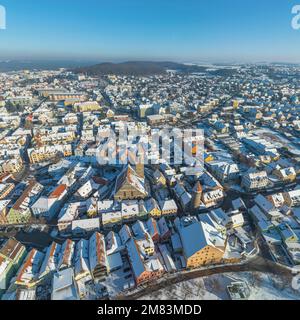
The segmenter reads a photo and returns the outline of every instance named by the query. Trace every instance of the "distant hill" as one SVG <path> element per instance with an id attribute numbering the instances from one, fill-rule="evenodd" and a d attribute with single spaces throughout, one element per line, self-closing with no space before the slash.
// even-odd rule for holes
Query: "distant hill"
<path id="1" fill-rule="evenodd" d="M 153 75 L 164 74 L 168 70 L 175 70 L 184 73 L 189 73 L 204 72 L 208 69 L 205 67 L 193 65 L 187 65 L 178 63 L 170 62 L 160 62 L 138 61 L 132 61 L 134 62 L 112 63 L 103 63 L 86 67 L 79 68 L 75 69 L 75 72 L 80 73 L 85 73 L 92 76 L 98 76 L 111 74 L 120 75 L 146 76 Z"/>
<path id="2" fill-rule="evenodd" d="M 0 61 L 0 72 L 6 72 L 24 70 L 57 70 L 60 68 L 65 68 L 73 71 L 76 73 L 84 73 L 93 76 L 98 76 L 111 74 L 120 75 L 147 76 L 163 74 L 168 70 L 174 70 L 183 73 L 206 73 L 217 76 L 229 76 L 236 72 L 236 70 L 216 66 L 216 67 L 210 70 L 211 66 L 201 66 L 189 64 L 190 65 L 172 62 L 133 61 L 120 63 L 108 63 L 94 64 L 96 61 L 53 60 L 10 60 L 8 61 Z"/>
<path id="3" fill-rule="evenodd" d="M 0 72 L 6 72 L 24 70 L 56 70 L 60 68 L 67 68 L 67 69 L 83 67 L 88 66 L 95 62 L 80 61 L 52 60 L 12 60 L 8 61 L 0 61 Z"/>

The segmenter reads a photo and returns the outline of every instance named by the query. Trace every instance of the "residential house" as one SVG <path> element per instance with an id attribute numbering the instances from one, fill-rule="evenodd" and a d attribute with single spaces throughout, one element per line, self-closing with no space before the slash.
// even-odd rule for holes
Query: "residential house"
<path id="1" fill-rule="evenodd" d="M 199 178 L 199 180 L 201 188 L 197 193 L 201 196 L 201 200 L 204 205 L 208 208 L 216 206 L 218 204 L 223 201 L 224 197 L 224 193 L 222 185 L 209 173 L 207 171 L 203 172 Z"/>
<path id="2" fill-rule="evenodd" d="M 71 231 L 72 223 L 73 221 L 77 219 L 81 211 L 84 207 L 81 202 L 78 202 L 74 203 L 66 203 L 60 212 L 58 218 L 58 230 L 61 232 Z"/>
<path id="3" fill-rule="evenodd" d="M 209 164 L 211 171 L 218 181 L 225 183 L 226 183 L 237 180 L 239 178 L 240 174 L 239 168 L 238 168 L 237 164 L 233 163 L 225 162 L 221 162 L 216 161 Z"/>
<path id="4" fill-rule="evenodd" d="M 65 300 L 80 300 L 79 295 L 78 288 L 75 281 L 74 270 L 73 268 L 69 268 L 56 272 L 53 276 L 52 287 L 51 300 L 56 300 L 60 301 Z"/>
<path id="5" fill-rule="evenodd" d="M 131 239 L 133 237 L 132 232 L 129 226 L 125 224 L 126 225 L 123 225 L 121 229 L 118 233 L 123 245 L 125 245 L 127 241 Z"/>
<path id="6" fill-rule="evenodd" d="M 12 183 L 1 183 L 0 186 L 0 200 L 2 200 L 8 197 L 12 192 L 15 188 L 15 185 Z"/>
<path id="7" fill-rule="evenodd" d="M 259 207 L 266 216 L 270 219 L 277 219 L 282 217 L 282 215 L 280 211 L 265 197 L 263 195 L 259 194 L 254 199 L 255 204 Z"/>
<path id="8" fill-rule="evenodd" d="M 157 202 L 154 198 L 153 199 L 152 197 L 145 201 L 145 204 L 146 210 L 149 216 L 156 218 L 160 218 L 161 216 L 161 210 Z"/>
<path id="9" fill-rule="evenodd" d="M 122 221 L 127 222 L 136 220 L 139 216 L 140 209 L 139 206 L 139 202 L 136 200 L 129 200 L 127 201 L 122 201 L 121 206 Z"/>
<path id="10" fill-rule="evenodd" d="M 178 210 L 178 208 L 175 201 L 172 199 L 168 200 L 163 200 L 159 202 L 160 209 L 161 209 L 162 216 L 173 216 L 177 214 Z"/>
<path id="11" fill-rule="evenodd" d="M 121 225 L 122 223 L 122 212 L 120 211 L 115 211 L 111 212 L 103 212 L 101 215 L 101 221 L 103 228 L 108 228 L 112 227 L 116 225 Z"/>
<path id="12" fill-rule="evenodd" d="M 42 191 L 43 190 L 43 186 L 34 180 L 31 180 L 22 194 L 12 207 L 8 213 L 7 215 L 7 219 L 9 224 L 28 223 L 31 217 L 31 212 L 30 205 L 35 202 L 38 197 Z"/>
<path id="13" fill-rule="evenodd" d="M 281 181 L 286 182 L 291 182 L 295 181 L 297 175 L 295 169 L 292 167 L 286 167 L 288 168 L 284 168 L 276 170 L 273 171 L 273 174 L 278 177 Z"/>
<path id="14" fill-rule="evenodd" d="M 160 231 L 158 226 L 158 222 L 154 219 L 153 218 L 149 218 L 146 223 L 146 226 L 147 230 L 151 237 L 154 243 L 158 242 L 160 239 Z"/>
<path id="15" fill-rule="evenodd" d="M 100 279 L 106 276 L 108 272 L 107 259 L 106 255 L 105 240 L 103 235 L 97 232 L 95 232 L 91 237 L 89 240 L 89 261 L 91 273 L 94 279 Z"/>
<path id="16" fill-rule="evenodd" d="M 266 171 L 261 171 L 259 172 L 253 172 L 243 175 L 241 184 L 245 189 L 246 190 L 252 192 L 250 191 L 255 191 L 259 190 L 264 189 L 270 184 Z"/>
<path id="17" fill-rule="evenodd" d="M 36 286 L 39 282 L 40 269 L 43 262 L 45 258 L 45 254 L 35 249 L 32 249 L 28 254 L 18 272 L 15 284 L 21 286 L 21 287 L 32 288 L 36 287 Z"/>
<path id="18" fill-rule="evenodd" d="M 285 199 L 285 204 L 290 207 L 295 207 L 300 206 L 300 189 L 297 189 L 295 190 L 283 193 L 284 201 Z"/>
<path id="19" fill-rule="evenodd" d="M 130 263 L 132 269 L 136 284 L 139 285 L 143 283 L 151 281 L 158 278 L 158 277 L 162 276 L 165 271 L 159 259 L 155 255 L 150 257 L 145 258 L 140 252 L 140 248 L 137 243 L 135 239 L 131 238 L 126 242 L 126 247 Z"/>
<path id="20" fill-rule="evenodd" d="M 17 272 L 26 255 L 26 248 L 21 243 L 14 239 L 10 237 L 4 244 L 0 249 L 0 296 L 8 287 L 10 282 L 13 277 Z"/>
<path id="21" fill-rule="evenodd" d="M 3 224 L 1 225 L 6 224 L 8 224 L 7 218 L 6 218 L 8 210 L 8 207 L 11 201 L 9 200 L 1 200 L 0 203 L 0 225 Z"/>
<path id="22" fill-rule="evenodd" d="M 106 252 L 107 256 L 108 256 L 117 252 L 123 251 L 124 247 L 122 244 L 121 238 L 120 238 L 119 234 L 113 231 L 110 231 L 105 238 L 105 242 Z"/>
<path id="23" fill-rule="evenodd" d="M 49 220 L 53 219 L 58 214 L 64 199 L 67 195 L 68 191 L 67 190 L 67 186 L 63 184 L 62 184 L 60 185 L 59 185 L 50 193 L 48 197 L 44 196 L 41 196 L 31 207 L 32 212 L 35 217 L 43 217 Z"/>
<path id="24" fill-rule="evenodd" d="M 0 175 L 9 173 L 10 174 L 15 174 L 21 172 L 24 167 L 23 161 L 21 157 L 19 155 L 17 158 L 0 161 Z"/>
<path id="25" fill-rule="evenodd" d="M 59 256 L 57 268 L 59 269 L 57 270 L 62 270 L 71 267 L 73 263 L 73 259 L 75 248 L 75 242 L 69 239 L 68 239 L 62 244 L 61 249 L 61 251 Z"/>
<path id="26" fill-rule="evenodd" d="M 62 246 L 55 242 L 53 242 L 48 248 L 46 252 L 46 254 L 40 269 L 39 278 L 42 279 L 47 279 L 52 276 L 53 273 L 57 270 L 58 266 L 59 259 L 61 247 Z"/>
<path id="27" fill-rule="evenodd" d="M 88 234 L 92 232 L 100 231 L 100 218 L 93 218 L 91 219 L 84 219 L 76 220 L 72 221 L 72 224 L 71 229 L 73 234 L 76 235 L 84 235 Z"/>
<path id="28" fill-rule="evenodd" d="M 161 241 L 163 242 L 169 240 L 171 236 L 171 232 L 170 228 L 169 228 L 166 220 L 165 217 L 161 217 L 158 221 L 158 225 L 160 238 L 160 242 Z"/>
<path id="29" fill-rule="evenodd" d="M 87 278 L 91 279 L 91 275 L 89 261 L 89 241 L 84 239 L 82 239 L 77 243 L 76 247 L 74 257 L 75 280 L 78 281 L 83 278 Z"/>
<path id="30" fill-rule="evenodd" d="M 45 146 L 38 148 L 32 148 L 27 150 L 28 156 L 31 163 L 34 164 L 45 161 L 49 161 L 51 159 L 55 158 L 56 156 L 60 156 L 67 157 L 72 156 L 73 152 L 71 144 L 57 145 L 59 144 L 56 145 L 50 146 Z"/>

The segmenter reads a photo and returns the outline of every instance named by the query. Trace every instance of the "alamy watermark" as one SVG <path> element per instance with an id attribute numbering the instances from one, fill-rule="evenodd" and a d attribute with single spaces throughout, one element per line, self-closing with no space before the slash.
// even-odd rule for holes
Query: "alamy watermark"
<path id="1" fill-rule="evenodd" d="M 97 160 L 100 165 L 125 165 L 129 164 L 134 165 L 140 164 L 149 165 L 156 165 L 162 163 L 166 163 L 172 165 L 185 166 L 186 170 L 185 174 L 190 175 L 195 175 L 199 174 L 203 171 L 204 163 L 204 132 L 200 129 L 188 129 L 182 130 L 178 128 L 165 129 L 130 128 L 125 124 L 116 131 L 110 130 L 98 137 L 99 145 L 96 155 Z"/>
<path id="2" fill-rule="evenodd" d="M 294 15 L 291 22 L 292 28 L 295 30 L 300 30 L 300 5 L 295 5 L 292 9 L 292 14 Z"/>
<path id="3" fill-rule="evenodd" d="M 0 31 L 2 28 L 2 30 L 6 29 L 6 8 L 4 6 L 0 5 Z"/>

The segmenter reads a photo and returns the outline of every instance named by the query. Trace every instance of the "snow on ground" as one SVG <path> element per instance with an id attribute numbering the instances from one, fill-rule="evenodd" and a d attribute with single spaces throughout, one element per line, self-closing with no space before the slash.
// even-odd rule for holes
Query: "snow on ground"
<path id="1" fill-rule="evenodd" d="M 291 280 L 286 277 L 269 274 L 254 272 L 243 272 L 241 273 L 228 273 L 195 279 L 169 286 L 164 289 L 145 296 L 140 299 L 147 300 L 216 300 L 228 300 L 229 296 L 227 292 L 227 286 L 233 282 L 238 281 L 246 281 L 250 289 L 250 295 L 249 300 L 300 300 L 300 291 L 293 290 L 291 286 Z"/>

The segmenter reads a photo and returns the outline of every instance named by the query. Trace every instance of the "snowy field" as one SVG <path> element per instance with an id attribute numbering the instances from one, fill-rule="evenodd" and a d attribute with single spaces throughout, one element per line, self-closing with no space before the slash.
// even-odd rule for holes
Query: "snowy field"
<path id="1" fill-rule="evenodd" d="M 241 273 L 229 273 L 201 278 L 191 280 L 167 287 L 164 289 L 141 298 L 141 300 L 168 300 L 166 299 L 175 300 L 229 300 L 229 296 L 227 292 L 227 286 L 236 281 L 246 281 L 250 289 L 250 295 L 249 300 L 300 300 L 300 291 L 293 290 L 291 286 L 291 280 L 288 278 L 262 273 L 254 272 L 245 272 Z"/>

